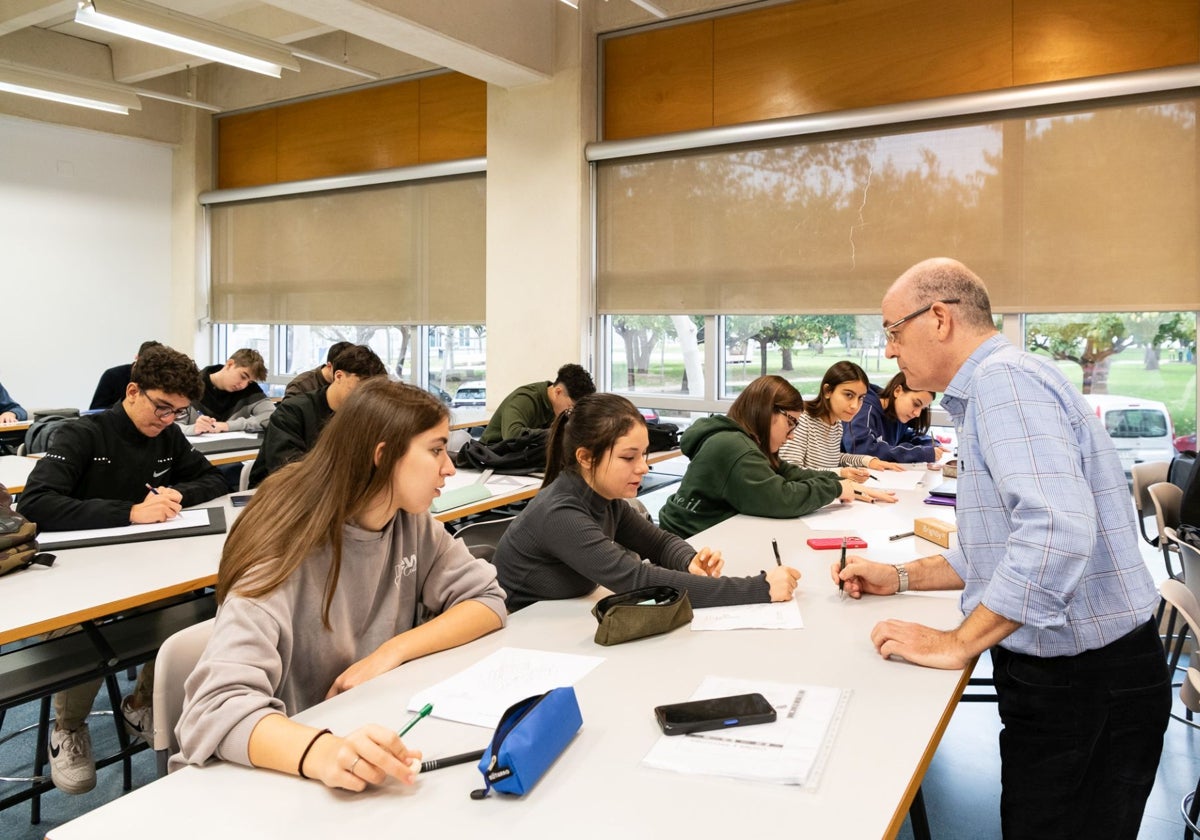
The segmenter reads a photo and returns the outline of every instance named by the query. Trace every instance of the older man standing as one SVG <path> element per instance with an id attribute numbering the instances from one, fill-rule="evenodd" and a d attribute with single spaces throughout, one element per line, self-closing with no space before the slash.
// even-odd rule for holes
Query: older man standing
<path id="1" fill-rule="evenodd" d="M 945 258 L 919 262 L 894 282 L 881 303 L 888 356 L 896 359 L 911 388 L 944 392 L 942 402 L 959 432 L 958 547 L 895 567 L 852 557 L 840 575 L 850 596 L 887 595 L 912 589 L 962 589 L 963 624 L 948 632 L 897 620 L 881 621 L 871 634 L 878 653 L 933 667 L 959 668 L 990 647 L 1001 720 L 1002 824 L 1005 838 L 1062 837 L 1135 838 L 1155 776 L 1171 702 L 1169 675 L 1152 615 L 1159 596 L 1142 559 L 1123 471 L 1111 441 L 1082 397 L 1051 361 L 1020 351 L 994 329 L 986 286 L 965 265 Z"/>

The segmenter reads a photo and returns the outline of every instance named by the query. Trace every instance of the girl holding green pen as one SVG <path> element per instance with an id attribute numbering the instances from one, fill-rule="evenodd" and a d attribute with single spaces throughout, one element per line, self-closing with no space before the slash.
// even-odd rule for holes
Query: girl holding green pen
<path id="1" fill-rule="evenodd" d="M 411 784 L 421 755 L 405 747 L 394 727 L 370 724 L 343 736 L 292 721 L 294 714 L 410 660 L 471 641 L 504 625 L 507 609 L 492 566 L 475 558 L 427 512 L 453 468 L 444 448 L 449 434 L 447 408 L 420 389 L 379 378 L 362 383 L 325 428 L 314 449 L 302 460 L 286 466 L 265 480 L 231 530 L 221 558 L 217 595 L 221 605 L 208 646 L 187 683 L 183 713 L 176 729 L 182 750 L 171 766 L 217 758 L 321 780 L 327 786 L 358 791 L 392 777 Z"/>

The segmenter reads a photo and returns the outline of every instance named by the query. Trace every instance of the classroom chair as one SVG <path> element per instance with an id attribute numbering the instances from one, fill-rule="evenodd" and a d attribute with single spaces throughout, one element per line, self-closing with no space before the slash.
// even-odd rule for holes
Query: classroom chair
<path id="1" fill-rule="evenodd" d="M 1191 634 L 1194 640 L 1200 640 L 1200 601 L 1182 582 L 1175 580 L 1166 580 L 1160 587 L 1160 594 L 1178 613 L 1186 623 L 1186 628 Z M 1194 709 L 1187 707 L 1183 718 L 1172 713 L 1172 717 L 1190 726 L 1200 729 L 1200 724 L 1193 720 Z M 1182 647 L 1178 644 L 1172 652 L 1172 666 L 1177 664 Z M 1200 663 L 1196 657 L 1196 642 L 1194 641 L 1191 663 L 1193 667 Z M 1187 685 L 1188 679 L 1184 678 L 1183 685 Z M 1185 634 L 1181 629 L 1180 637 Z"/>
<path id="2" fill-rule="evenodd" d="M 238 484 L 238 491 L 243 492 L 247 491 L 249 487 L 250 474 L 256 459 L 244 462 L 240 470 Z"/>
<path id="3" fill-rule="evenodd" d="M 1146 531 L 1146 518 L 1154 514 L 1153 504 L 1148 491 L 1153 484 L 1168 481 L 1169 461 L 1156 461 L 1134 464 L 1131 469 L 1132 493 L 1139 527 L 1143 539 L 1151 545 L 1157 547 L 1159 543 L 1159 536 L 1151 537 Z"/>
<path id="4" fill-rule="evenodd" d="M 463 526 L 456 531 L 454 536 L 462 540 L 473 556 L 491 562 L 494 555 L 495 549 L 508 526 L 516 517 L 512 516 L 504 518 L 472 523 Z"/>
<path id="5" fill-rule="evenodd" d="M 180 750 L 174 729 L 183 709 L 185 682 L 201 656 L 212 633 L 215 617 L 176 632 L 164 641 L 157 654 L 152 704 L 153 708 L 153 746 L 159 777 L 166 776 L 168 759 Z"/>
<path id="6" fill-rule="evenodd" d="M 1162 538 L 1165 528 L 1177 528 L 1180 523 L 1180 510 L 1183 492 L 1180 488 L 1168 482 L 1158 482 L 1147 488 L 1153 507 L 1159 536 L 1159 546 L 1162 551 L 1168 575 L 1175 580 L 1182 576 L 1173 569 L 1172 557 L 1180 552 L 1177 543 Z"/>

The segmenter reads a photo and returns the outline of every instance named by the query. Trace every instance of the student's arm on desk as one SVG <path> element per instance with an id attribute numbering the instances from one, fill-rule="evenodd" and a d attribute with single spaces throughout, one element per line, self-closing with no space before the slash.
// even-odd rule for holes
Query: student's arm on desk
<path id="1" fill-rule="evenodd" d="M 268 424 L 277 406 L 270 398 L 265 398 L 253 404 L 249 416 L 232 418 L 225 424 L 228 431 L 261 432 Z"/>
<path id="2" fill-rule="evenodd" d="M 171 486 L 181 494 L 181 504 L 185 507 L 200 504 L 228 493 L 228 486 L 220 471 L 202 454 L 197 452 L 179 429 L 169 428 L 162 433 L 171 435 L 172 453 Z"/>
<path id="3" fill-rule="evenodd" d="M 500 628 L 504 621 L 491 609 L 478 601 L 464 601 L 452 607 L 430 621 L 396 636 L 384 643 L 372 653 L 352 665 L 336 678 L 327 695 L 327 699 L 414 659 L 464 644 Z"/>
<path id="4" fill-rule="evenodd" d="M 81 424 L 68 423 L 59 428 L 49 452 L 33 467 L 17 508 L 29 520 L 37 523 L 42 531 L 102 528 L 123 526 L 131 524 L 130 515 L 134 502 L 108 499 L 79 500 L 71 495 L 80 482 L 84 464 L 90 463 L 93 453 L 91 437 Z"/>
<path id="5" fill-rule="evenodd" d="M 369 783 L 380 784 L 390 775 L 406 784 L 413 784 L 416 774 L 408 761 L 422 758 L 419 751 L 409 752 L 394 730 L 375 724 L 364 726 L 343 737 L 298 723 L 281 714 L 271 714 L 262 718 L 251 733 L 249 744 L 249 755 L 253 766 L 298 775 L 302 771 L 306 777 L 318 780 L 329 787 L 360 791 Z"/>

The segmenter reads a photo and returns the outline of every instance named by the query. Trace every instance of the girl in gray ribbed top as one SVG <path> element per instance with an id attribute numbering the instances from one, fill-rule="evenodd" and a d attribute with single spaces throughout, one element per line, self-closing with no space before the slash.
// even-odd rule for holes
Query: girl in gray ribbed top
<path id="1" fill-rule="evenodd" d="M 703 547 L 699 552 L 683 540 L 656 527 L 623 500 L 635 497 L 642 478 L 649 470 L 645 457 L 649 441 L 643 417 L 627 399 L 610 393 L 585 396 L 555 421 L 548 449 L 548 462 L 543 489 L 507 529 L 496 550 L 494 561 L 511 611 L 541 600 L 578 597 L 590 593 L 598 584 L 619 593 L 651 585 L 668 585 L 687 592 L 694 608 L 790 600 L 800 574 L 794 568 L 779 566 L 753 577 L 721 578 L 723 562 L 719 553 Z"/>

